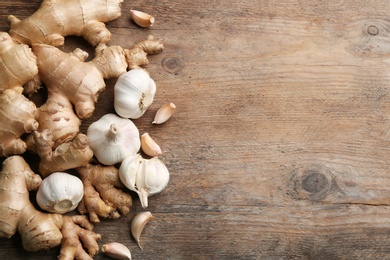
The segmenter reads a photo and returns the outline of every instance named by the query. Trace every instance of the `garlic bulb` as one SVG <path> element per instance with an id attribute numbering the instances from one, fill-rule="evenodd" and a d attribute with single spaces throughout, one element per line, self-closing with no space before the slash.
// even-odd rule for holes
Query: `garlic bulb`
<path id="1" fill-rule="evenodd" d="M 57 213 L 62 214 L 74 210 L 82 199 L 84 194 L 84 190 L 82 181 L 77 177 L 67 173 L 63 172 L 55 172 L 50 175 L 43 180 L 39 187 L 38 191 L 36 195 L 36 199 L 39 206 L 43 209 L 53 213 Z"/>
<path id="2" fill-rule="evenodd" d="M 116 113 L 122 117 L 127 118 L 136 119 L 142 116 L 145 112 L 148 107 L 152 104 L 156 90 L 156 84 L 146 71 L 142 69 L 133 69 L 121 75 L 118 79 L 114 87 L 114 106 Z"/>
<path id="3" fill-rule="evenodd" d="M 128 119 L 122 118 L 114 114 L 106 114 L 97 121 L 91 124 L 88 128 L 87 133 L 89 145 L 99 162 L 106 165 L 111 165 L 122 162 L 127 157 L 136 154 L 140 148 L 140 138 L 138 129 L 132 121 Z"/>
<path id="4" fill-rule="evenodd" d="M 148 207 L 148 197 L 154 194 L 161 192 L 165 188 L 168 183 L 169 179 L 169 172 L 166 166 L 161 160 L 156 157 L 149 159 L 145 159 L 139 154 L 137 154 L 126 158 L 122 163 L 119 169 L 119 176 L 121 181 L 125 186 L 131 190 L 136 192 L 140 198 L 141 204 L 143 208 Z"/>

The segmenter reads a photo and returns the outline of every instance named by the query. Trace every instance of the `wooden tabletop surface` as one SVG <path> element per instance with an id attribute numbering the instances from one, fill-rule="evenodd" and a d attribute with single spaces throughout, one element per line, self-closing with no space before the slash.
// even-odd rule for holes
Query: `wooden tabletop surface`
<path id="1" fill-rule="evenodd" d="M 134 121 L 141 132 L 149 132 L 164 150 L 162 158 L 170 171 L 171 178 L 167 188 L 161 193 L 150 198 L 148 210 L 155 216 L 141 235 L 142 252 L 131 237 L 129 224 L 135 213 L 143 211 L 136 195 L 131 213 L 118 219 L 105 219 L 94 227 L 103 237 L 98 243 L 120 242 L 129 247 L 134 259 L 390 259 L 390 17 L 390 4 L 388 0 L 357 0 L 351 1 L 329 0 L 281 0 L 147 1 L 124 1 L 121 18 L 106 24 L 113 35 L 110 45 L 120 45 L 127 48 L 151 34 L 165 42 L 165 51 L 151 57 L 147 68 L 158 87 L 154 102 L 142 118 Z M 22 248 L 19 234 L 9 239 L 0 239 L 0 259 L 56 259 L 60 248 L 44 252 L 26 252 Z M 0 31 L 9 31 L 7 15 L 12 14 L 22 19 L 34 13 L 41 1 L 3 0 L 0 4 Z M 81 130 L 85 132 L 88 125 L 113 109 L 113 80 L 107 80 L 107 88 L 100 97 L 93 118 L 84 121 Z M 154 114 L 161 105 L 171 101 L 177 105 L 176 114 L 165 125 L 151 125 Z M 154 15 L 157 23 L 150 29 L 139 28 L 129 19 L 131 7 Z M 63 50 L 69 50 L 80 47 L 91 52 L 91 48 L 83 39 L 67 37 Z M 93 259 L 109 259 L 102 252 Z"/>

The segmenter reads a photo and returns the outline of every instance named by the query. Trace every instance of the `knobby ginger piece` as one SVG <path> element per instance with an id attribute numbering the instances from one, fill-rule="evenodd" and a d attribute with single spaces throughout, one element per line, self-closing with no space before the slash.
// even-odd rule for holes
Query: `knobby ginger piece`
<path id="1" fill-rule="evenodd" d="M 92 45 L 95 46 L 100 43 L 107 43 L 111 38 L 111 33 L 106 27 L 104 23 L 115 19 L 121 16 L 121 5 L 124 0 L 68 0 L 64 1 L 54 0 L 44 0 L 37 11 L 33 14 L 22 21 L 12 15 L 8 16 L 11 27 L 9 33 L 16 42 L 24 43 L 30 45 L 37 43 L 43 43 L 55 46 L 60 46 L 64 44 L 64 37 L 70 35 L 81 36 Z"/>
<path id="2" fill-rule="evenodd" d="M 130 49 L 125 49 L 126 57 L 129 68 L 130 69 L 136 69 L 146 65 L 150 62 L 147 58 L 147 54 L 156 54 L 162 51 L 164 48 L 163 42 L 159 39 L 155 39 L 153 35 L 149 35 L 147 39 L 136 44 Z"/>
<path id="3" fill-rule="evenodd" d="M 13 154 L 21 154 L 25 152 L 27 148 L 26 144 L 20 137 L 25 133 L 30 133 L 38 129 L 38 123 L 36 119 L 37 113 L 37 109 L 34 103 L 29 100 L 23 95 L 22 96 L 23 88 L 21 87 L 17 87 L 12 89 L 0 90 L 0 156 L 5 156 Z"/>
<path id="4" fill-rule="evenodd" d="M 8 89 L 18 87 L 22 87 L 26 83 L 34 78 L 38 73 L 38 68 L 36 62 L 36 57 L 28 46 L 24 44 L 18 44 L 14 43 L 10 35 L 4 32 L 0 32 L 0 90 Z"/>
<path id="5" fill-rule="evenodd" d="M 99 217 L 108 218 L 119 218 L 121 213 L 124 215 L 128 213 L 132 204 L 132 199 L 130 194 L 120 190 L 124 187 L 119 178 L 119 170 L 113 166 L 94 165 L 88 164 L 87 166 L 78 168 L 77 170 L 84 185 L 84 196 L 78 207 L 78 211 L 82 214 L 88 213 L 91 222 L 100 222 Z"/>
<path id="6" fill-rule="evenodd" d="M 45 129 L 42 133 L 35 131 L 33 133 L 34 140 L 37 146 L 37 152 L 41 159 L 39 166 L 39 170 L 41 174 L 45 177 L 54 172 L 63 171 L 87 165 L 92 158 L 93 157 L 93 153 L 88 144 L 88 140 L 86 135 L 80 133 L 70 142 L 64 143 L 60 145 L 53 151 L 52 149 L 53 145 L 52 136 L 50 130 Z"/>

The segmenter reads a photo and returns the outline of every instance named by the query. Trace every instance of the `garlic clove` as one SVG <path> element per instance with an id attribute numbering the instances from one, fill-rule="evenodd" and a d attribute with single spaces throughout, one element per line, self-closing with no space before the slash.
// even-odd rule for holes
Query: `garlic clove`
<path id="1" fill-rule="evenodd" d="M 130 13 L 131 13 L 131 17 L 136 24 L 140 26 L 145 28 L 148 27 L 153 26 L 155 19 L 154 17 L 144 12 L 135 10 L 131 10 Z"/>
<path id="2" fill-rule="evenodd" d="M 122 183 L 129 189 L 135 192 L 139 192 L 138 191 L 136 184 L 136 179 L 139 168 L 142 161 L 143 160 L 140 154 L 135 154 L 137 155 L 130 156 L 123 160 L 123 161 L 120 166 L 119 171 L 119 176 Z"/>
<path id="3" fill-rule="evenodd" d="M 152 124 L 161 124 L 167 121 L 173 114 L 175 112 L 176 106 L 174 103 L 168 103 L 164 105 L 157 111 L 153 121 Z"/>
<path id="4" fill-rule="evenodd" d="M 155 157 L 148 160 L 145 160 L 145 182 L 147 189 L 148 187 L 148 192 L 149 196 L 156 194 L 162 191 L 167 185 L 169 181 L 169 177 L 170 177 L 168 169 L 162 161 L 156 157 Z"/>
<path id="5" fill-rule="evenodd" d="M 158 156 L 162 154 L 162 151 L 159 145 L 152 139 L 148 133 L 143 133 L 145 134 L 141 135 L 141 148 L 144 153 L 149 156 L 153 157 Z"/>
<path id="6" fill-rule="evenodd" d="M 146 212 L 142 212 L 135 215 L 131 223 L 131 233 L 134 238 L 138 244 L 142 251 L 143 249 L 140 244 L 140 237 L 142 233 L 142 232 L 146 225 L 153 217 L 151 213 L 152 212 L 147 211 Z"/>
<path id="7" fill-rule="evenodd" d="M 84 187 L 82 181 L 77 177 L 67 173 L 63 172 L 55 172 L 50 175 L 43 180 L 40 186 L 36 195 L 36 199 L 39 206 L 43 209 L 50 212 L 55 213 L 63 214 L 74 210 L 82 199 L 84 195 Z"/>
<path id="8" fill-rule="evenodd" d="M 120 243 L 116 242 L 112 242 L 102 246 L 102 252 L 103 252 L 110 257 L 115 259 L 126 260 L 131 260 L 131 253 L 129 249 L 124 245 Z"/>

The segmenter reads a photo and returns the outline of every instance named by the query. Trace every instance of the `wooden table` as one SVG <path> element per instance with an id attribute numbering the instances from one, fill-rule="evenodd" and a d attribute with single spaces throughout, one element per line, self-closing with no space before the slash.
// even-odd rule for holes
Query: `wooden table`
<path id="1" fill-rule="evenodd" d="M 142 118 L 134 121 L 142 133 L 148 131 L 164 150 L 163 159 L 171 173 L 170 183 L 163 192 L 150 198 L 148 210 L 155 216 L 142 233 L 141 241 L 144 251 L 139 249 L 129 233 L 129 224 L 135 213 L 143 211 L 136 195 L 131 213 L 119 219 L 102 220 L 94 229 L 103 236 L 99 244 L 115 241 L 127 245 L 136 259 L 390 259 L 390 3 L 386 0 L 325 1 L 317 0 L 241 0 L 179 1 L 124 1 L 122 18 L 107 23 L 113 35 L 111 43 L 129 47 L 151 34 L 164 40 L 165 48 L 163 53 L 151 57 L 147 68 L 158 87 L 154 103 Z M 28 253 L 22 249 L 19 234 L 9 239 L 0 239 L 0 259 L 56 259 L 59 247 L 46 252 Z M 0 4 L 0 32 L 10 28 L 6 18 L 10 13 L 24 19 L 38 8 L 40 1 L 4 0 Z M 108 80 L 106 90 L 101 96 L 93 117 L 83 122 L 82 131 L 86 131 L 88 125 L 113 109 L 113 86 L 116 80 Z M 165 102 L 175 102 L 178 111 L 169 122 L 160 126 L 150 124 L 156 110 Z M 156 24 L 150 29 L 139 28 L 128 18 L 131 7 L 156 16 Z M 84 41 L 74 37 L 67 37 L 65 50 L 81 47 L 93 51 Z M 93 259 L 109 259 L 102 252 Z"/>

